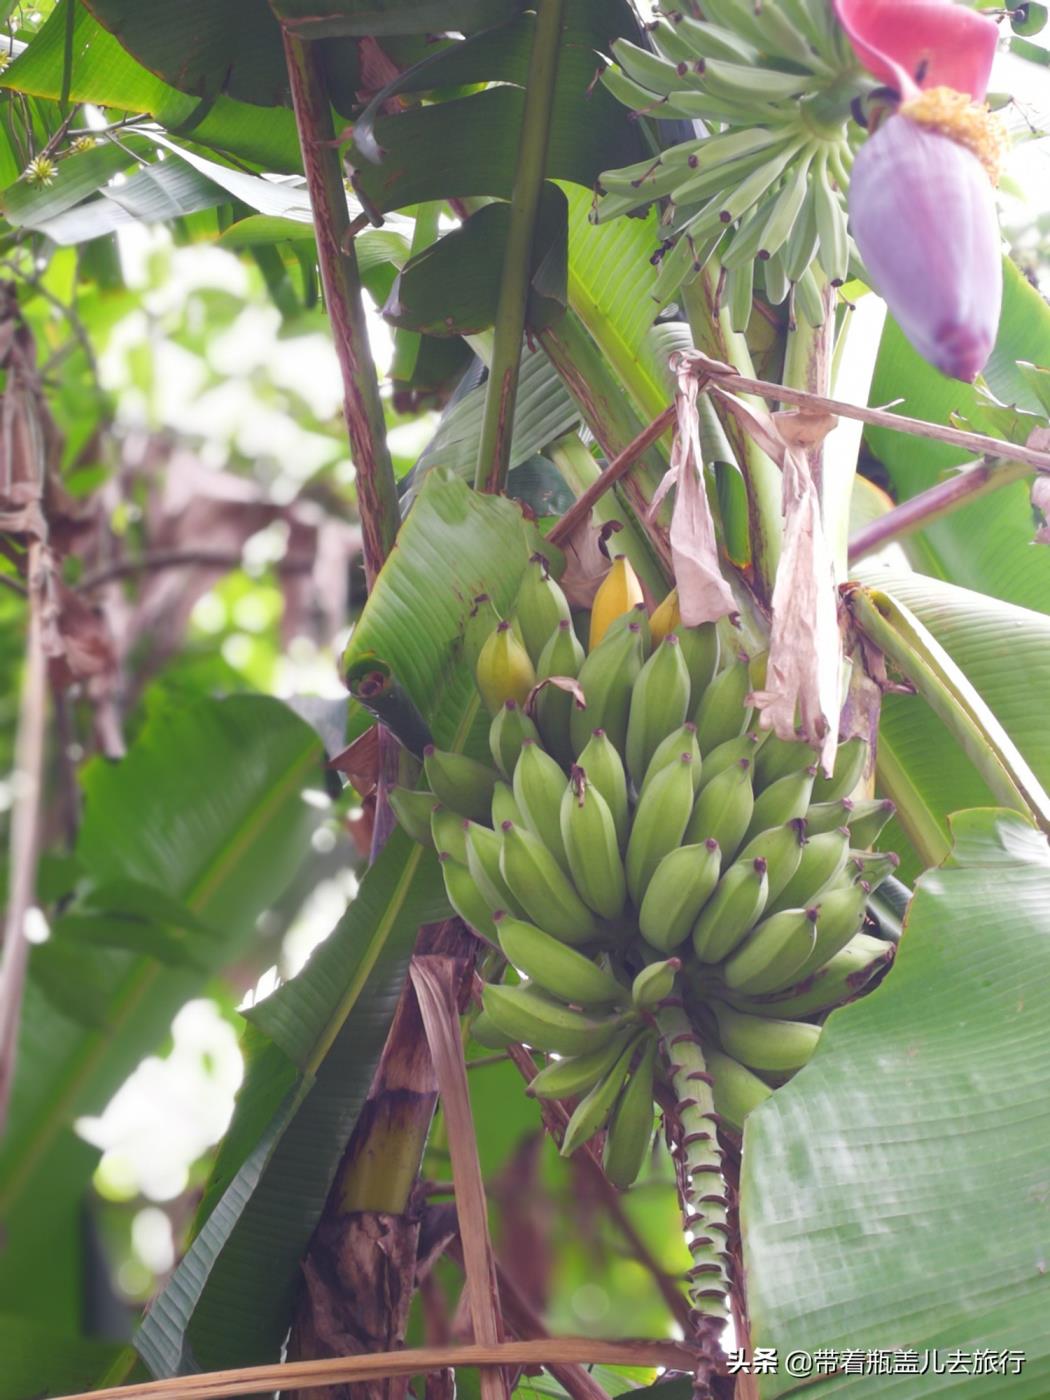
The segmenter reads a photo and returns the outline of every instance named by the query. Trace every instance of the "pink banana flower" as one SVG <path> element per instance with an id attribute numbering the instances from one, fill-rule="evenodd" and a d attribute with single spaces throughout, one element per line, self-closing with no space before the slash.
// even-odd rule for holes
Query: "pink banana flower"
<path id="1" fill-rule="evenodd" d="M 860 59 L 874 75 L 897 90 L 902 102 L 895 113 L 883 120 L 858 153 L 851 176 L 849 208 L 852 233 L 872 280 L 915 349 L 947 376 L 971 382 L 985 365 L 997 335 L 1002 293 L 1001 243 L 993 190 L 1001 152 L 1001 133 L 983 108 L 973 105 L 985 96 L 997 38 L 996 22 L 949 0 L 836 0 L 836 11 Z"/>

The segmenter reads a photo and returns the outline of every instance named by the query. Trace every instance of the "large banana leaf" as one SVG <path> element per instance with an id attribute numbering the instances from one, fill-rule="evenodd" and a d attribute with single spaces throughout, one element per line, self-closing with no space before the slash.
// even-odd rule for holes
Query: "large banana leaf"
<path id="1" fill-rule="evenodd" d="M 923 876 L 909 910 L 897 962 L 886 981 L 868 997 L 832 1015 L 811 1064 L 750 1117 L 745 1134 L 741 1205 L 753 1343 L 778 1350 L 782 1368 L 759 1382 L 763 1399 L 789 1394 L 913 1397 L 1009 1394 L 1012 1400 L 1042 1400 L 1050 1390 L 1050 1218 L 1047 1207 L 1050 1130 L 1050 855 L 1045 838 L 1013 814 L 988 809 L 961 813 L 952 820 L 956 844 L 948 864 Z M 875 1350 L 939 1351 L 943 1368 L 952 1349 L 971 1354 L 978 1349 L 1016 1349 L 1027 1356 L 1020 1374 L 977 1380 L 965 1374 L 850 1374 L 841 1353 Z M 834 1348 L 843 1374 L 794 1381 L 784 1371 L 789 1352 Z"/>
<path id="2" fill-rule="evenodd" d="M 260 108 L 223 94 L 203 99 L 185 94 L 139 64 L 99 22 L 75 0 L 62 0 L 29 45 L 0 76 L 0 86 L 38 97 L 90 103 L 120 111 L 152 115 L 176 137 L 183 127 L 196 143 L 245 158 L 270 171 L 285 172 L 301 170 L 300 150 L 293 113 L 285 108 Z M 138 8 L 153 18 L 153 6 Z M 68 73 L 68 92 L 62 89 Z"/>
<path id="3" fill-rule="evenodd" d="M 155 1375 L 277 1359 L 295 1293 L 300 1258 L 321 1213 L 330 1183 L 365 1094 L 393 1012 L 418 924 L 448 915 L 436 859 L 395 832 L 335 932 L 296 978 L 249 1013 L 248 1068 L 234 1120 L 205 1193 L 199 1232 L 171 1281 L 153 1305 L 139 1336 L 139 1349 Z M 530 537 L 520 510 L 512 501 L 479 495 L 438 471 L 430 475 L 399 536 L 397 547 L 378 578 L 350 644 L 349 661 L 375 656 L 386 662 L 427 718 L 439 743 L 459 746 L 471 727 L 477 707 L 473 679 L 454 654 L 473 596 L 485 590 L 503 610 L 513 599 L 530 551 Z"/>
<path id="4" fill-rule="evenodd" d="M 1045 615 L 915 573 L 884 569 L 872 563 L 859 566 L 853 572 L 861 581 L 883 589 L 913 612 L 957 663 L 992 710 L 1044 786 L 1050 785 L 1050 740 L 1045 731 L 1043 698 L 1050 682 L 1050 622 Z M 949 848 L 945 814 L 966 807 L 987 805 L 992 799 L 988 787 L 942 723 L 918 696 L 886 695 L 879 738 L 879 770 L 883 784 L 903 809 L 904 831 L 895 822 L 883 832 L 882 847 L 901 851 L 905 878 L 912 879 L 923 866 L 910 849 L 907 833 L 918 825 L 925 836 L 928 855 L 943 854 Z"/>
<path id="5" fill-rule="evenodd" d="M 98 884 L 133 880 L 181 902 L 213 936 L 195 941 L 196 961 L 178 967 L 161 963 L 153 955 L 91 944 L 77 949 L 77 966 L 86 984 L 107 989 L 101 1024 L 57 1010 L 29 966 L 10 1122 L 0 1157 L 0 1213 L 4 1234 L 4 1266 L 0 1276 L 0 1308 L 75 1333 L 82 1315 L 78 1210 L 99 1154 L 76 1136 L 72 1125 L 81 1114 L 98 1113 L 143 1055 L 163 1041 L 175 1011 L 252 938 L 257 917 L 280 895 L 306 854 L 316 816 L 303 800 L 303 788 L 320 776 L 321 746 L 313 730 L 279 702 L 264 697 L 237 697 L 163 710 L 152 717 L 123 761 L 111 766 L 98 761 L 84 773 L 85 815 L 76 852 L 80 864 Z"/>
<path id="6" fill-rule="evenodd" d="M 1050 551 L 1030 548 L 1034 531 L 1026 484 L 1015 483 L 932 524 L 907 541 L 908 552 L 918 568 L 952 582 L 1035 610 L 1050 611 Z M 973 387 L 945 378 L 919 357 L 890 318 L 886 325 L 870 395 L 872 405 L 893 404 L 904 414 L 948 424 L 955 415 L 966 420 L 980 414 L 980 400 Z M 1038 413 L 1039 400 L 1015 366 L 1018 360 L 1050 365 L 1050 307 L 1008 259 L 1004 266 L 1004 305 L 997 344 L 985 373 L 991 390 L 1003 401 Z M 866 430 L 867 441 L 886 468 L 895 495 L 902 501 L 935 483 L 947 471 L 967 459 L 966 454 L 944 444 L 921 440 L 880 428 Z"/>

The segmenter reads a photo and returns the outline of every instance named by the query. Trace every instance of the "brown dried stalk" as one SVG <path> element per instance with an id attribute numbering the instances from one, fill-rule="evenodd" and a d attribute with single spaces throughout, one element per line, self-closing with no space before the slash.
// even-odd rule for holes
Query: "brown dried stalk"
<path id="1" fill-rule="evenodd" d="M 584 1338 L 550 1338 L 537 1340 L 410 1349 L 367 1356 L 247 1367 L 76 1393 L 57 1400 L 222 1400 L 226 1397 L 308 1388 L 427 1373 L 450 1367 L 538 1366 L 587 1364 L 692 1370 L 695 1353 L 684 1344 L 667 1340 L 607 1341 Z"/>
<path id="2" fill-rule="evenodd" d="M 503 1341 L 503 1328 L 492 1247 L 489 1233 L 485 1189 L 479 1161 L 464 1058 L 456 991 L 461 976 L 454 959 L 429 955 L 413 958 L 410 973 L 435 1068 L 448 1135 L 460 1236 L 462 1242 L 470 1316 L 476 1342 L 491 1346 Z M 482 1400 L 507 1400 L 509 1393 L 505 1371 L 484 1369 L 481 1373 Z"/>

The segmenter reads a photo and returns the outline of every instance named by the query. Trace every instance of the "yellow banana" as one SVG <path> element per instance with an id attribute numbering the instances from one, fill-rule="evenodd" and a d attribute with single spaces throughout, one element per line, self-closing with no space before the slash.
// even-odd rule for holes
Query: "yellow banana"
<path id="1" fill-rule="evenodd" d="M 710 840 L 701 844 L 680 846 L 665 855 L 656 868 L 644 895 L 638 917 L 640 931 L 649 945 L 666 952 L 672 951 L 687 939 L 704 905 L 715 889 L 720 874 L 720 851 L 716 841 Z"/>
<path id="2" fill-rule="evenodd" d="M 704 906 L 693 930 L 693 945 L 697 958 L 704 963 L 721 962 L 741 941 L 758 918 L 766 902 L 768 886 L 765 862 L 759 858 L 753 861 L 735 863 L 723 874 L 713 894 Z"/>
<path id="3" fill-rule="evenodd" d="M 672 589 L 654 611 L 649 619 L 653 646 L 659 645 L 671 631 L 675 630 L 681 623 L 677 589 Z"/>
<path id="4" fill-rule="evenodd" d="M 593 652 L 603 639 L 611 623 L 639 604 L 644 604 L 644 595 L 640 583 L 634 570 L 626 556 L 620 555 L 614 559 L 610 570 L 597 590 L 592 604 L 588 648 L 588 652 Z"/>
<path id="5" fill-rule="evenodd" d="M 523 704 L 536 683 L 536 674 L 527 650 L 515 636 L 511 624 L 504 621 L 499 623 L 481 648 L 475 670 L 475 676 L 478 688 L 490 714 L 496 715 L 508 699 Z"/>

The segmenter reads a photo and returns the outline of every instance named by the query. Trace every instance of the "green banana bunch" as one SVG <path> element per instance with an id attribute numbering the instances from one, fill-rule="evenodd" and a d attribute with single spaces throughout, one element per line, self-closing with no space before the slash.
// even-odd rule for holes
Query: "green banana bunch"
<path id="1" fill-rule="evenodd" d="M 621 1093 L 612 1114 L 603 1154 L 603 1166 L 608 1179 L 622 1191 L 632 1185 L 640 1173 L 650 1146 L 654 1125 L 653 1089 L 655 1072 L 656 1042 L 651 1040 L 644 1048 L 641 1059 Z"/>
<path id="2" fill-rule="evenodd" d="M 600 223 L 663 199 L 675 240 L 663 258 L 656 292 L 661 301 L 673 299 L 681 282 L 696 275 L 717 246 L 726 275 L 724 289 L 734 330 L 746 329 L 759 265 L 766 297 L 775 306 L 794 290 L 793 306 L 816 325 L 824 315 L 818 279 L 837 287 L 847 278 L 854 251 L 846 216 L 847 171 L 862 131 L 851 122 L 851 103 L 863 95 L 866 84 L 824 10 L 802 0 L 756 5 L 746 0 L 705 0 L 702 14 L 664 11 L 648 29 L 649 49 L 619 38 L 611 46 L 613 60 L 600 80 L 620 102 L 646 117 L 705 122 L 708 135 L 688 138 L 649 161 L 600 174 L 593 218 Z"/>
<path id="3" fill-rule="evenodd" d="M 816 971 L 782 992 L 763 997 L 742 997 L 726 989 L 719 995 L 735 1007 L 753 1015 L 795 1019 L 822 1014 L 859 996 L 869 984 L 889 967 L 894 957 L 893 945 L 863 934 L 856 934 L 845 947 L 829 959 Z"/>
<path id="4" fill-rule="evenodd" d="M 507 820 L 502 825 L 502 842 L 500 856 L 500 871 L 510 891 L 531 920 L 564 942 L 571 944 L 587 943 L 598 934 L 593 913 L 583 902 L 572 883 L 546 845 L 532 832 Z"/>

